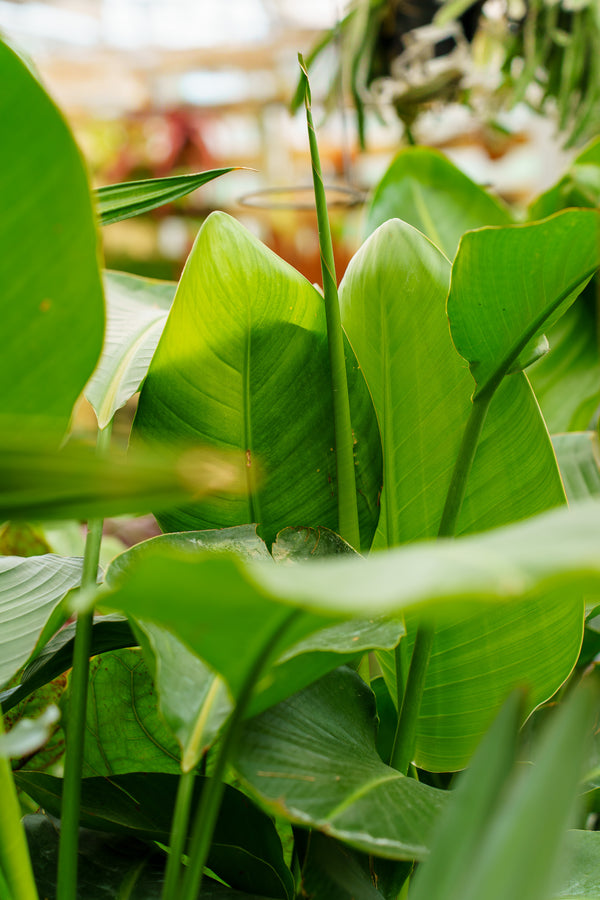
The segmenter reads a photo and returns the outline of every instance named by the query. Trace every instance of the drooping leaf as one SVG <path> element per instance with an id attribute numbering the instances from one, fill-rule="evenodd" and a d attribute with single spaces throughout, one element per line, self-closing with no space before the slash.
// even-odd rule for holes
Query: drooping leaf
<path id="1" fill-rule="evenodd" d="M 208 864 L 215 873 L 240 890 L 257 890 L 269 897 L 287 898 L 292 896 L 291 875 L 283 859 L 281 843 L 272 820 L 258 809 L 241 791 L 227 785 L 216 828 Z M 120 836 L 121 840 L 157 841 L 168 845 L 178 780 L 177 776 L 164 774 L 133 773 L 102 778 L 84 778 L 82 784 L 81 822 L 84 827 Z M 47 775 L 18 774 L 16 778 L 20 788 L 52 815 L 60 815 L 63 779 Z M 198 775 L 194 787 L 193 804 L 197 802 L 206 779 Z"/>
<path id="2" fill-rule="evenodd" d="M 0 403 L 1 428 L 6 432 L 4 417 L 40 417 L 61 432 L 66 429 L 74 403 L 95 366 L 102 344 L 104 317 L 95 221 L 84 164 L 64 120 L 40 84 L 16 54 L 5 44 L 0 42 L 0 78 L 4 86 L 0 103 L 3 137 L 0 153 L 0 190 L 3 212 L 0 226 L 3 342 L 0 364 L 0 380 L 4 386 Z"/>
<path id="3" fill-rule="evenodd" d="M 23 671 L 19 684 L 0 692 L 0 705 L 5 713 L 21 702 L 37 690 L 71 668 L 72 664 L 76 624 L 72 623 L 62 628 L 60 632 L 45 645 Z M 103 616 L 96 619 L 92 627 L 91 656 L 118 649 L 135 646 L 137 642 L 126 619 L 115 616 Z"/>
<path id="4" fill-rule="evenodd" d="M 450 292 L 447 305 L 453 341 L 459 353 L 467 360 L 476 383 L 475 396 L 495 387 L 517 360 L 527 345 L 553 324 L 575 299 L 600 265 L 600 212 L 582 209 L 565 211 L 539 223 L 495 229 L 488 228 L 466 234 L 463 238 L 453 266 Z"/>
<path id="5" fill-rule="evenodd" d="M 0 557 L 0 685 L 4 685 L 19 669 L 30 655 L 49 616 L 66 593 L 80 584 L 83 560 L 46 555 L 32 558 L 10 557 Z"/>
<path id="6" fill-rule="evenodd" d="M 103 654 L 91 660 L 86 715 L 86 731 L 82 776 L 111 775 L 135 772 L 179 772 L 179 752 L 173 737 L 159 715 L 153 682 L 139 650 L 127 649 Z M 67 733 L 70 725 L 65 713 Z"/>
<path id="7" fill-rule="evenodd" d="M 104 279 L 107 308 L 106 334 L 103 351 L 98 364 L 85 390 L 85 395 L 96 411 L 99 428 L 105 428 L 111 420 L 116 410 L 122 407 L 139 389 L 144 379 L 160 337 L 177 285 L 169 282 L 162 282 L 118 272 L 105 272 Z"/>
<path id="8" fill-rule="evenodd" d="M 208 182 L 224 174 L 234 171 L 234 167 L 229 167 L 197 173 L 107 185 L 96 189 L 95 194 L 101 225 L 108 225 L 149 211 L 187 195 Z"/>
<path id="9" fill-rule="evenodd" d="M 194 767 L 204 751 L 213 741 L 230 712 L 231 705 L 221 680 L 175 636 L 161 627 L 151 624 L 145 615 L 136 621 L 143 638 L 142 643 L 153 668 L 163 716 L 173 731 L 182 748 L 182 766 L 185 772 Z M 346 661 L 371 649 L 394 648 L 404 631 L 401 620 L 371 618 L 333 625 L 303 638 L 285 650 L 256 689 L 256 695 L 250 706 L 250 714 L 258 713 Z M 203 551 L 233 551 L 239 558 L 286 564 L 343 553 L 355 555 L 355 551 L 338 536 L 324 529 L 286 529 L 278 535 L 271 557 L 264 543 L 257 535 L 255 526 L 240 526 L 227 529 L 162 535 L 135 546 L 115 559 L 107 572 L 107 583 L 116 585 L 141 561 L 165 550 L 173 549 L 189 555 Z M 189 629 L 179 628 L 179 634 L 188 641 Z"/>
<path id="10" fill-rule="evenodd" d="M 443 807 L 445 794 L 402 775 L 381 762 L 375 748 L 375 712 L 373 695 L 359 676 L 350 669 L 341 668 L 251 721 L 245 726 L 234 763 L 243 780 L 267 808 L 297 824 L 313 827 L 362 851 L 393 859 L 421 859 L 426 854 L 432 826 Z"/>
<path id="11" fill-rule="evenodd" d="M 575 432 L 554 435 L 552 440 L 556 453 L 568 500 L 572 502 L 600 496 L 600 446 L 597 432 L 587 432 Z"/>
<path id="12" fill-rule="evenodd" d="M 215 213 L 204 223 L 185 267 L 169 317 L 142 390 L 133 433 L 141 440 L 156 442 L 190 439 L 241 452 L 246 464 L 248 493 L 244 499 L 219 498 L 158 517 L 162 527 L 169 531 L 221 527 L 257 522 L 268 544 L 282 527 L 309 523 L 337 529 L 332 408 L 325 316 L 322 296 L 303 278 L 225 214 Z M 381 484 L 381 451 L 376 420 L 366 384 L 350 347 L 346 347 L 351 398 L 362 545 L 368 549 L 379 513 L 377 499 Z"/>
<path id="13" fill-rule="evenodd" d="M 370 234 L 388 219 L 398 218 L 412 225 L 430 239 L 451 261 L 454 257 L 461 237 L 467 231 L 487 225 L 508 225 L 514 221 L 509 209 L 466 175 L 438 151 L 425 147 L 406 147 L 395 158 L 374 191 L 367 216 L 366 233 Z"/>
<path id="14" fill-rule="evenodd" d="M 115 449 L 100 457 L 90 445 L 72 442 L 58 451 L 42 438 L 30 435 L 23 440 L 6 441 L 0 451 L 0 519 L 43 520 L 115 516 L 173 506 L 190 497 L 199 497 L 214 493 L 227 497 L 244 491 L 242 463 L 232 455 L 201 447 L 180 447 L 176 450 L 139 448 L 128 454 Z"/>

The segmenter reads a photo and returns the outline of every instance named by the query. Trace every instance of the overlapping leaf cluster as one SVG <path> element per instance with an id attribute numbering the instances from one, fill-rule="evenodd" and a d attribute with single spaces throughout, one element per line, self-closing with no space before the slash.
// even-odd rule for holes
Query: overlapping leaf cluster
<path id="1" fill-rule="evenodd" d="M 400 154 L 375 193 L 368 216 L 370 235 L 349 265 L 339 291 L 356 482 L 360 545 L 353 548 L 338 535 L 338 482 L 328 326 L 321 294 L 228 215 L 216 212 L 204 222 L 177 286 L 98 270 L 94 213 L 84 169 L 60 114 L 17 56 L 0 45 L 1 109 L 7 128 L 0 179 L 7 204 L 0 223 L 6 251 L 0 264 L 8 336 L 2 358 L 7 389 L 1 399 L 4 519 L 90 518 L 99 544 L 102 515 L 153 509 L 165 533 L 124 551 L 102 572 L 89 539 L 83 560 L 50 555 L 0 557 L 0 700 L 9 730 L 0 743 L 0 893 L 12 900 L 55 895 L 54 862 L 62 857 L 61 900 L 87 896 L 265 898 L 397 898 L 407 885 L 417 899 L 577 896 L 580 862 L 600 854 L 593 833 L 573 832 L 568 867 L 553 871 L 584 764 L 593 703 L 577 691 L 540 739 L 534 716 L 533 768 L 518 767 L 518 731 L 526 717 L 564 685 L 580 659 L 585 607 L 600 595 L 600 512 L 593 501 L 567 510 L 565 493 L 578 500 L 597 493 L 594 431 L 550 437 L 547 428 L 580 428 L 598 405 L 598 346 L 580 331 L 600 261 L 595 148 L 586 151 L 559 185 L 532 205 L 530 220 L 517 224 L 511 212 L 430 150 L 413 149 Z M 99 202 L 114 217 L 132 215 L 202 184 L 219 172 L 104 191 Z M 83 389 L 98 417 L 102 455 L 63 441 L 75 400 Z M 142 387 L 128 457 L 107 448 L 113 414 Z M 35 130 L 44 127 L 47 140 L 35 197 L 22 191 L 23 173 L 36 166 Z M 62 728 L 68 736 L 65 776 L 49 770 L 48 737 L 61 748 Z M 424 628 L 431 638 L 416 701 L 411 681 Z M 17 788 L 43 811 L 20 827 Z M 90 628 L 83 651 L 67 619 L 75 609 Z M 49 685 L 62 710 L 31 720 L 47 701 Z M 411 772 L 399 771 L 395 746 L 408 746 Z M 79 879 L 69 869 L 69 845 L 79 840 Z M 444 791 L 454 771 L 470 766 L 456 793 Z M 574 334 L 586 344 L 586 356 L 568 362 Z M 82 754 L 73 780 L 73 740 L 80 734 Z M 598 896 L 599 879 L 586 875 L 586 896 Z M 593 658 L 598 649 L 592 621 L 585 634 Z M 407 696 L 412 725 L 402 729 Z"/>

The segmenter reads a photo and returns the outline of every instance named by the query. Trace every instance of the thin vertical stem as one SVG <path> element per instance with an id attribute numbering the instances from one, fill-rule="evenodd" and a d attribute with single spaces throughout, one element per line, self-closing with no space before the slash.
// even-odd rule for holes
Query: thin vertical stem
<path id="1" fill-rule="evenodd" d="M 171 828 L 170 849 L 166 870 L 162 896 L 164 900 L 177 900 L 179 892 L 182 866 L 181 861 L 185 846 L 189 823 L 191 803 L 196 775 L 195 770 L 180 774 L 175 809 Z"/>
<path id="2" fill-rule="evenodd" d="M 83 758 L 89 665 L 92 638 L 93 610 L 78 615 L 76 629 L 71 680 L 62 805 L 57 882 L 57 896 L 64 900 L 75 900 L 77 891 L 77 862 L 81 788 L 81 774 Z M 103 526 L 103 519 L 89 520 L 84 555 L 81 590 L 92 590 L 96 585 Z M 112 423 L 98 431 L 97 452 L 102 455 L 109 447 Z"/>
<path id="3" fill-rule="evenodd" d="M 283 620 L 266 642 L 245 679 L 235 706 L 217 751 L 215 766 L 210 779 L 205 785 L 194 821 L 189 850 L 190 862 L 184 882 L 181 900 L 197 900 L 202 885 L 203 871 L 208 856 L 225 786 L 224 777 L 227 765 L 236 747 L 246 710 L 250 701 L 255 685 L 280 638 L 296 618 L 301 614 L 301 610 L 293 610 Z"/>
<path id="4" fill-rule="evenodd" d="M 38 900 L 38 894 L 35 883 L 25 834 L 21 822 L 21 810 L 9 760 L 0 754 L 0 843 L 0 868 L 5 882 L 10 891 L 10 900 Z M 2 711 L 0 707 L 0 735 L 4 734 Z"/>
<path id="5" fill-rule="evenodd" d="M 337 477 L 339 534 L 356 549 L 360 549 L 360 538 L 354 457 L 354 442 L 351 421 L 343 336 L 337 287 L 332 241 L 318 147 L 311 109 L 311 96 L 307 72 L 301 54 L 298 59 L 305 79 L 305 103 L 318 225 L 318 230 L 331 372 Z"/>

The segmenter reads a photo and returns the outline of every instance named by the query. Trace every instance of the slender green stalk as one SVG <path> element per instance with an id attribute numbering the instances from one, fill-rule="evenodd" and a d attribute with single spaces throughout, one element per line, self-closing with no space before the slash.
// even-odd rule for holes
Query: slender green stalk
<path id="1" fill-rule="evenodd" d="M 0 755 L 0 868 L 5 882 L 10 891 L 10 897 L 6 900 L 38 900 L 38 894 L 34 880 L 28 848 L 23 827 L 21 825 L 21 810 L 9 760 Z M 2 711 L 0 707 L 0 735 L 4 734 Z"/>
<path id="2" fill-rule="evenodd" d="M 338 500 L 338 525 L 340 535 L 356 549 L 360 549 L 360 538 L 354 457 L 354 443 L 351 421 L 344 346 L 331 235 L 317 141 L 312 117 L 310 88 L 306 69 L 300 53 L 299 60 L 305 80 L 305 103 L 317 216 L 323 288 L 326 316 L 332 387 Z"/>
<path id="3" fill-rule="evenodd" d="M 178 789 L 174 814 L 171 829 L 170 842 L 170 851 L 166 869 L 162 896 L 163 900 L 177 900 L 179 892 L 182 865 L 181 858 L 184 851 L 189 822 L 191 803 L 196 773 L 193 769 L 192 771 L 182 773 L 179 779 Z"/>
<path id="4" fill-rule="evenodd" d="M 430 620 L 418 626 L 406 684 L 400 701 L 401 683 L 398 652 L 396 656 L 396 676 L 399 694 L 399 715 L 392 753 L 391 765 L 403 774 L 407 774 L 416 744 L 416 734 L 426 675 L 432 650 L 436 626 Z M 439 527 L 438 537 L 453 537 L 464 498 L 467 483 L 484 423 L 495 388 L 488 390 L 474 398 L 453 471 Z"/>
<path id="5" fill-rule="evenodd" d="M 63 789 L 57 882 L 57 896 L 62 900 L 75 900 L 77 891 L 77 861 L 81 787 L 81 774 L 83 757 L 89 665 L 92 635 L 93 611 L 78 614 L 77 620 L 72 669 Z M 84 556 L 81 590 L 91 590 L 96 586 L 103 525 L 103 519 L 89 520 Z M 106 428 L 98 431 L 97 452 L 102 455 L 109 447 L 112 422 Z"/>
<path id="6" fill-rule="evenodd" d="M 236 746 L 246 710 L 250 701 L 255 685 L 280 638 L 296 618 L 301 614 L 301 610 L 294 610 L 288 614 L 268 639 L 244 681 L 235 707 L 218 748 L 214 769 L 211 777 L 204 787 L 194 821 L 189 850 L 190 862 L 179 900 L 197 900 L 202 885 L 203 871 L 208 856 L 225 786 L 224 777 L 227 765 Z"/>

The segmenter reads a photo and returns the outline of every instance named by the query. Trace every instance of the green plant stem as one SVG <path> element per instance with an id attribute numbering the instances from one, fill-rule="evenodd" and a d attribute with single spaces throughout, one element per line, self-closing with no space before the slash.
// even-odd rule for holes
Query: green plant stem
<path id="1" fill-rule="evenodd" d="M 310 88 L 307 74 L 301 54 L 299 60 L 305 79 L 305 103 L 317 217 L 324 299 L 325 304 L 332 387 L 338 501 L 338 526 L 340 535 L 355 549 L 360 549 L 360 540 L 354 456 L 354 440 L 352 431 L 343 334 L 339 304 L 332 241 L 317 141 L 312 117 Z"/>
<path id="2" fill-rule="evenodd" d="M 398 721 L 392 753 L 391 766 L 406 775 L 415 750 L 417 727 L 426 676 L 435 636 L 435 624 L 431 620 L 418 625 L 410 666 L 399 709 Z M 446 497 L 437 537 L 449 537 L 454 535 L 466 488 L 481 433 L 494 392 L 495 385 L 474 398 L 465 428 Z M 399 652 L 396 656 L 396 676 L 400 701 L 400 681 Z"/>
<path id="3" fill-rule="evenodd" d="M 197 900 L 202 885 L 203 871 L 208 856 L 225 786 L 224 777 L 227 765 L 236 746 L 246 710 L 250 701 L 255 685 L 280 638 L 296 618 L 302 613 L 296 609 L 287 615 L 267 640 L 244 681 L 234 710 L 230 718 L 218 748 L 214 769 L 210 779 L 204 787 L 194 821 L 189 852 L 190 862 L 179 900 Z"/>
<path id="4" fill-rule="evenodd" d="M 75 900 L 77 891 L 77 861 L 81 787 L 81 773 L 83 759 L 90 650 L 92 637 L 93 610 L 78 614 L 74 647 L 70 691 L 69 714 L 67 733 L 57 880 L 57 896 L 62 900 Z M 81 590 L 93 590 L 96 585 L 103 526 L 103 519 L 89 520 L 84 555 Z M 97 451 L 100 455 L 107 450 L 110 442 L 112 422 L 106 428 L 98 431 Z"/>
<path id="5" fill-rule="evenodd" d="M 25 833 L 21 823 L 21 810 L 9 760 L 0 754 L 0 869 L 10 893 L 8 900 L 38 900 L 38 894 L 35 883 Z M 4 733 L 2 711 L 0 707 L 0 736 Z"/>
<path id="6" fill-rule="evenodd" d="M 196 773 L 193 769 L 192 771 L 181 773 L 179 780 L 175 809 L 172 823 L 170 841 L 170 851 L 166 869 L 162 896 L 164 900 L 177 900 L 179 891 L 181 872 L 181 859 L 184 851 L 190 814 L 191 803 Z"/>

